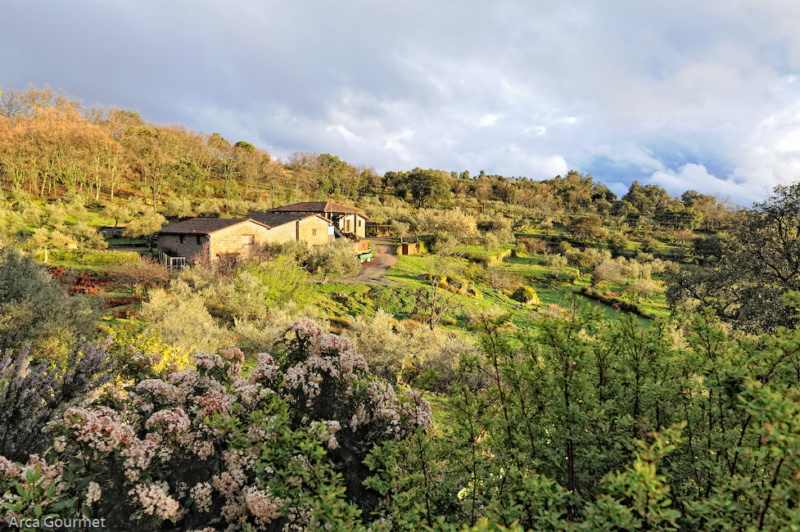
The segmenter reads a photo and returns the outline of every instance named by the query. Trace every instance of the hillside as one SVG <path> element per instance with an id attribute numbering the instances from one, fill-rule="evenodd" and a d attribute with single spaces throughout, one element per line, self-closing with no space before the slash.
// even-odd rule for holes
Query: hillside
<path id="1" fill-rule="evenodd" d="M 0 516 L 9 526 L 40 527 L 39 518 L 124 530 L 653 530 L 787 530 L 798 523 L 800 336 L 794 316 L 800 305 L 800 184 L 776 188 L 770 198 L 746 211 L 691 190 L 675 198 L 658 186 L 634 182 L 621 199 L 591 176 L 573 172 L 544 181 L 420 168 L 375 173 L 328 154 L 296 153 L 282 162 L 249 143 L 145 122 L 135 112 L 88 108 L 53 90 L 5 91 L 0 108 L 0 349 Z M 334 221 L 311 215 L 323 240 L 313 247 L 301 239 L 300 211 L 280 241 L 255 241 L 252 214 L 299 201 L 334 201 L 367 215 L 365 240 L 326 231 Z M 249 252 L 213 254 L 200 240 L 212 233 L 187 234 L 193 249 L 174 271 L 158 263 L 157 236 L 165 224 L 250 228 L 233 238 Z M 358 257 L 371 246 L 376 263 L 362 265 Z"/>

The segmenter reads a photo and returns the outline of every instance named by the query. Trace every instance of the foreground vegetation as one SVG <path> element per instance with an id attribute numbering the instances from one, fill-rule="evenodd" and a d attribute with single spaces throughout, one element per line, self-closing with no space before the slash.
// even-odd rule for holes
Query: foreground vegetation
<path id="1" fill-rule="evenodd" d="M 354 343 L 325 332 L 308 319 L 294 322 L 245 377 L 241 372 L 245 354 L 236 349 L 196 355 L 185 370 L 165 346 L 147 353 L 119 345 L 106 353 L 113 356 L 90 357 L 96 374 L 94 400 L 65 410 L 49 409 L 56 422 L 47 428 L 46 461 L 33 457 L 27 466 L 4 461 L 0 475 L 7 516 L 36 514 L 107 516 L 136 530 L 229 526 L 263 529 L 336 527 L 350 529 L 446 530 L 481 524 L 534 529 L 713 529 L 786 529 L 798 523 L 797 501 L 800 464 L 797 460 L 800 359 L 798 332 L 781 329 L 774 337 L 753 342 L 734 340 L 708 311 L 692 316 L 680 329 L 663 320 L 644 331 L 633 318 L 608 322 L 589 309 L 575 308 L 560 316 L 544 318 L 533 328 L 510 334 L 508 316 L 480 316 L 474 324 L 483 331 L 480 351 L 461 355 L 443 402 L 447 424 L 431 431 L 431 406 L 410 390 L 398 398 L 390 385 L 370 374 Z M 22 415 L 7 419 L 5 427 L 23 424 L 15 433 L 28 439 L 42 427 L 24 424 L 43 408 L 25 399 L 24 366 L 6 364 L 2 400 Z M 105 385 L 108 374 L 119 375 L 123 379 Z M 800 307 L 800 296 L 792 296 L 791 305 Z"/>

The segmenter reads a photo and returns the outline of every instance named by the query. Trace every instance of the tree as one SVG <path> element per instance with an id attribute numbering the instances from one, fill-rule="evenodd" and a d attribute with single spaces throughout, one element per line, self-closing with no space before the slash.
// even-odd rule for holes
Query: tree
<path id="1" fill-rule="evenodd" d="M 131 219 L 134 214 L 131 210 L 129 205 L 127 204 L 109 203 L 104 210 L 104 215 L 114 219 L 114 227 L 117 227 L 121 220 L 124 224 Z"/>
<path id="2" fill-rule="evenodd" d="M 61 362 L 74 343 L 82 337 L 91 338 L 95 331 L 96 310 L 91 300 L 79 295 L 69 296 L 66 288 L 52 278 L 46 268 L 11 247 L 0 249 L 0 350 L 7 355 L 30 344 L 32 356 L 37 359 L 45 358 Z"/>
<path id="3" fill-rule="evenodd" d="M 626 250 L 629 243 L 628 239 L 621 233 L 612 233 L 608 239 L 608 246 L 611 251 L 617 255 L 620 255 Z"/>
<path id="4" fill-rule="evenodd" d="M 718 316 L 749 332 L 774 332 L 778 326 L 794 327 L 796 323 L 791 313 L 782 303 L 782 298 L 790 291 L 800 289 L 800 182 L 789 186 L 777 186 L 768 200 L 755 204 L 740 223 L 739 227 L 727 238 L 700 243 L 697 251 L 704 257 L 716 256 L 720 259 L 709 268 L 685 268 L 669 282 L 667 293 L 668 300 L 675 307 L 682 303 L 701 303 L 714 309 Z"/>
<path id="5" fill-rule="evenodd" d="M 425 170 L 417 167 L 406 175 L 401 188 L 408 192 L 417 203 L 420 208 L 429 203 L 434 203 L 448 200 L 450 196 L 450 187 L 448 177 L 444 171 L 431 169 Z"/>
<path id="6" fill-rule="evenodd" d="M 316 180 L 316 189 L 325 194 L 340 194 L 343 192 L 353 192 L 350 190 L 345 190 L 347 185 L 352 180 L 356 173 L 355 169 L 337 156 L 325 153 L 318 156 L 314 168 L 314 172 Z"/>
<path id="7" fill-rule="evenodd" d="M 568 229 L 571 235 L 577 240 L 585 242 L 590 242 L 604 240 L 608 233 L 606 229 L 602 227 L 602 220 L 599 216 L 593 215 L 580 217 L 575 219 L 569 224 Z"/>
<path id="8" fill-rule="evenodd" d="M 328 277 L 333 274 L 350 275 L 357 273 L 360 267 L 360 260 L 354 255 L 352 243 L 346 239 L 341 239 L 325 246 L 319 246 L 313 249 L 308 259 L 308 265 L 311 271 L 318 273 L 323 275 L 323 284 L 327 281 Z"/>
<path id="9" fill-rule="evenodd" d="M 727 235 L 716 235 L 712 236 L 692 239 L 691 248 L 693 256 L 703 262 L 707 262 L 712 259 L 721 260 L 731 243 L 727 241 Z"/>
<path id="10" fill-rule="evenodd" d="M 606 259 L 594 266 L 591 278 L 591 283 L 594 288 L 602 282 L 606 281 L 615 282 L 621 282 L 624 278 L 620 265 L 617 261 Z"/>
<path id="11" fill-rule="evenodd" d="M 77 248 L 77 242 L 72 238 L 56 229 L 52 231 L 40 226 L 25 242 L 25 246 L 29 249 L 44 251 L 44 261 L 45 265 L 49 259 L 49 251 L 64 249 L 68 250 Z"/>
<path id="12" fill-rule="evenodd" d="M 649 236 L 644 238 L 643 237 L 640 248 L 642 252 L 647 253 L 651 253 L 657 250 L 659 246 L 658 241 L 654 238 Z"/>
<path id="13" fill-rule="evenodd" d="M 427 282 L 428 286 L 420 293 L 418 305 L 425 315 L 428 326 L 433 331 L 446 313 L 454 309 L 456 292 L 450 292 L 445 289 L 448 277 L 460 273 L 462 268 L 458 260 L 455 250 L 458 243 L 454 238 L 437 243 L 437 252 L 431 256 L 427 264 L 427 269 L 423 277 Z"/>
<path id="14" fill-rule="evenodd" d="M 128 224 L 123 232 L 123 236 L 134 238 L 144 237 L 160 231 L 166 220 L 161 214 L 154 212 L 146 212 L 146 213 L 131 220 Z"/>

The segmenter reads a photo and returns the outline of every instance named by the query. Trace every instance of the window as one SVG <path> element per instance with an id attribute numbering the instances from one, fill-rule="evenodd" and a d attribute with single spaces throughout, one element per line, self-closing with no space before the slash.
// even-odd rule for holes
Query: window
<path id="1" fill-rule="evenodd" d="M 316 236 L 317 234 L 317 229 L 312 229 L 312 236 Z"/>
<path id="2" fill-rule="evenodd" d="M 179 237 L 179 241 L 181 244 L 185 243 L 185 235 L 180 235 Z"/>
<path id="3" fill-rule="evenodd" d="M 202 237 L 199 235 L 197 235 L 196 238 L 196 244 L 198 245 L 202 245 Z"/>
<path id="4" fill-rule="evenodd" d="M 362 225 L 363 221 L 361 220 L 359 220 L 358 223 L 358 227 L 362 227 Z"/>
<path id="5" fill-rule="evenodd" d="M 168 257 L 168 268 L 171 270 L 181 270 L 185 267 L 186 263 L 185 257 Z"/>
<path id="6" fill-rule="evenodd" d="M 254 235 L 243 235 L 242 237 L 244 246 L 245 245 L 252 245 L 255 243 L 254 240 Z"/>

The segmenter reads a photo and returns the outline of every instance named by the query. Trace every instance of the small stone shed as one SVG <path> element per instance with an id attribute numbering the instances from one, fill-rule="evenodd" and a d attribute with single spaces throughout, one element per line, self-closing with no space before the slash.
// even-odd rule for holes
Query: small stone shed
<path id="1" fill-rule="evenodd" d="M 415 255 L 420 252 L 420 248 L 419 243 L 415 242 L 414 243 L 406 242 L 401 244 L 400 250 L 400 254 L 405 255 Z"/>

